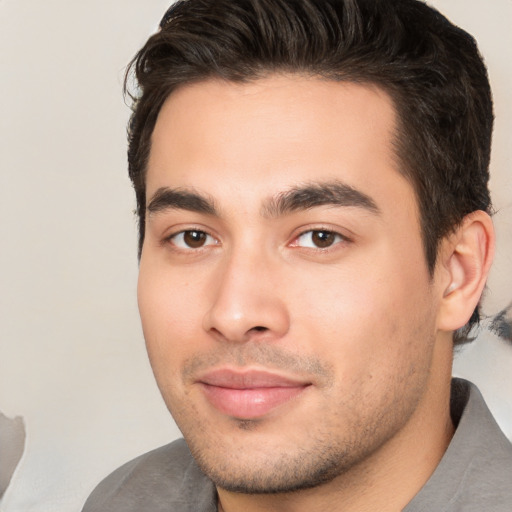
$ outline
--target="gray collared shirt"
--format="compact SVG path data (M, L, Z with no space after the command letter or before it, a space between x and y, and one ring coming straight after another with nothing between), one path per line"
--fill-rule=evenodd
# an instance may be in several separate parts
M402 512L512 512L512 446L497 425L477 388L469 382L455 378L452 382L451 413L456 429L455 434L444 456L433 474L425 485ZM201 472L191 455L185 442L181 439L143 455L122 466L100 483L88 499L82 512L217 512L216 491L212 482Z

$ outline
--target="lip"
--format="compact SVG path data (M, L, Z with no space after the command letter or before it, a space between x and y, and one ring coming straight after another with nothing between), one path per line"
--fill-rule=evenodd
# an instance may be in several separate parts
M299 380L275 373L263 370L246 370L242 371L229 369L217 369L201 376L197 381L207 399L217 410L226 415L239 419L254 419L264 416L278 407L299 396L312 383L304 380Z

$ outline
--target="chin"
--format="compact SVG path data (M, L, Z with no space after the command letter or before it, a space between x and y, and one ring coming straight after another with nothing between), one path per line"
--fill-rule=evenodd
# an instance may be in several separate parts
M375 450L377 446L350 439L341 442L321 431L313 431L309 428L309 434L299 441L289 431L288 435L270 436L266 431L258 431L261 426L258 422L240 421L237 424L239 436L234 432L229 435L220 436L212 425L184 434L192 454L203 472L212 480L217 487L231 492L247 494L267 494L288 493L320 486L329 482L348 471Z
M265 461L259 461L255 464L253 460L240 460L236 462L228 456L229 460L219 461L208 460L203 456L193 454L203 472L212 480L217 487L231 492L247 494L272 494L289 493L316 487L328 483L347 470L343 460L338 459L335 454L329 454L328 458L312 460L306 460L304 453L296 457L279 454Z

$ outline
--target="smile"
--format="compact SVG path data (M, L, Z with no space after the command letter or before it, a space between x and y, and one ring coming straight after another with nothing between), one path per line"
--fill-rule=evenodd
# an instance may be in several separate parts
M206 398L219 412L238 419L254 419L265 415L281 405L300 395L312 383L294 380L274 373L253 370L242 372L223 369L213 371L201 377L198 381Z

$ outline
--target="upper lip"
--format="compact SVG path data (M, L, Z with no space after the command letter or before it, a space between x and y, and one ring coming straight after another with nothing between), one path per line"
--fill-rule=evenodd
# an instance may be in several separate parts
M200 376L197 381L207 385L235 389L249 389L279 387L304 387L310 384L310 382L286 376L270 371L266 370L248 369L244 370L224 369L216 369L207 372Z

